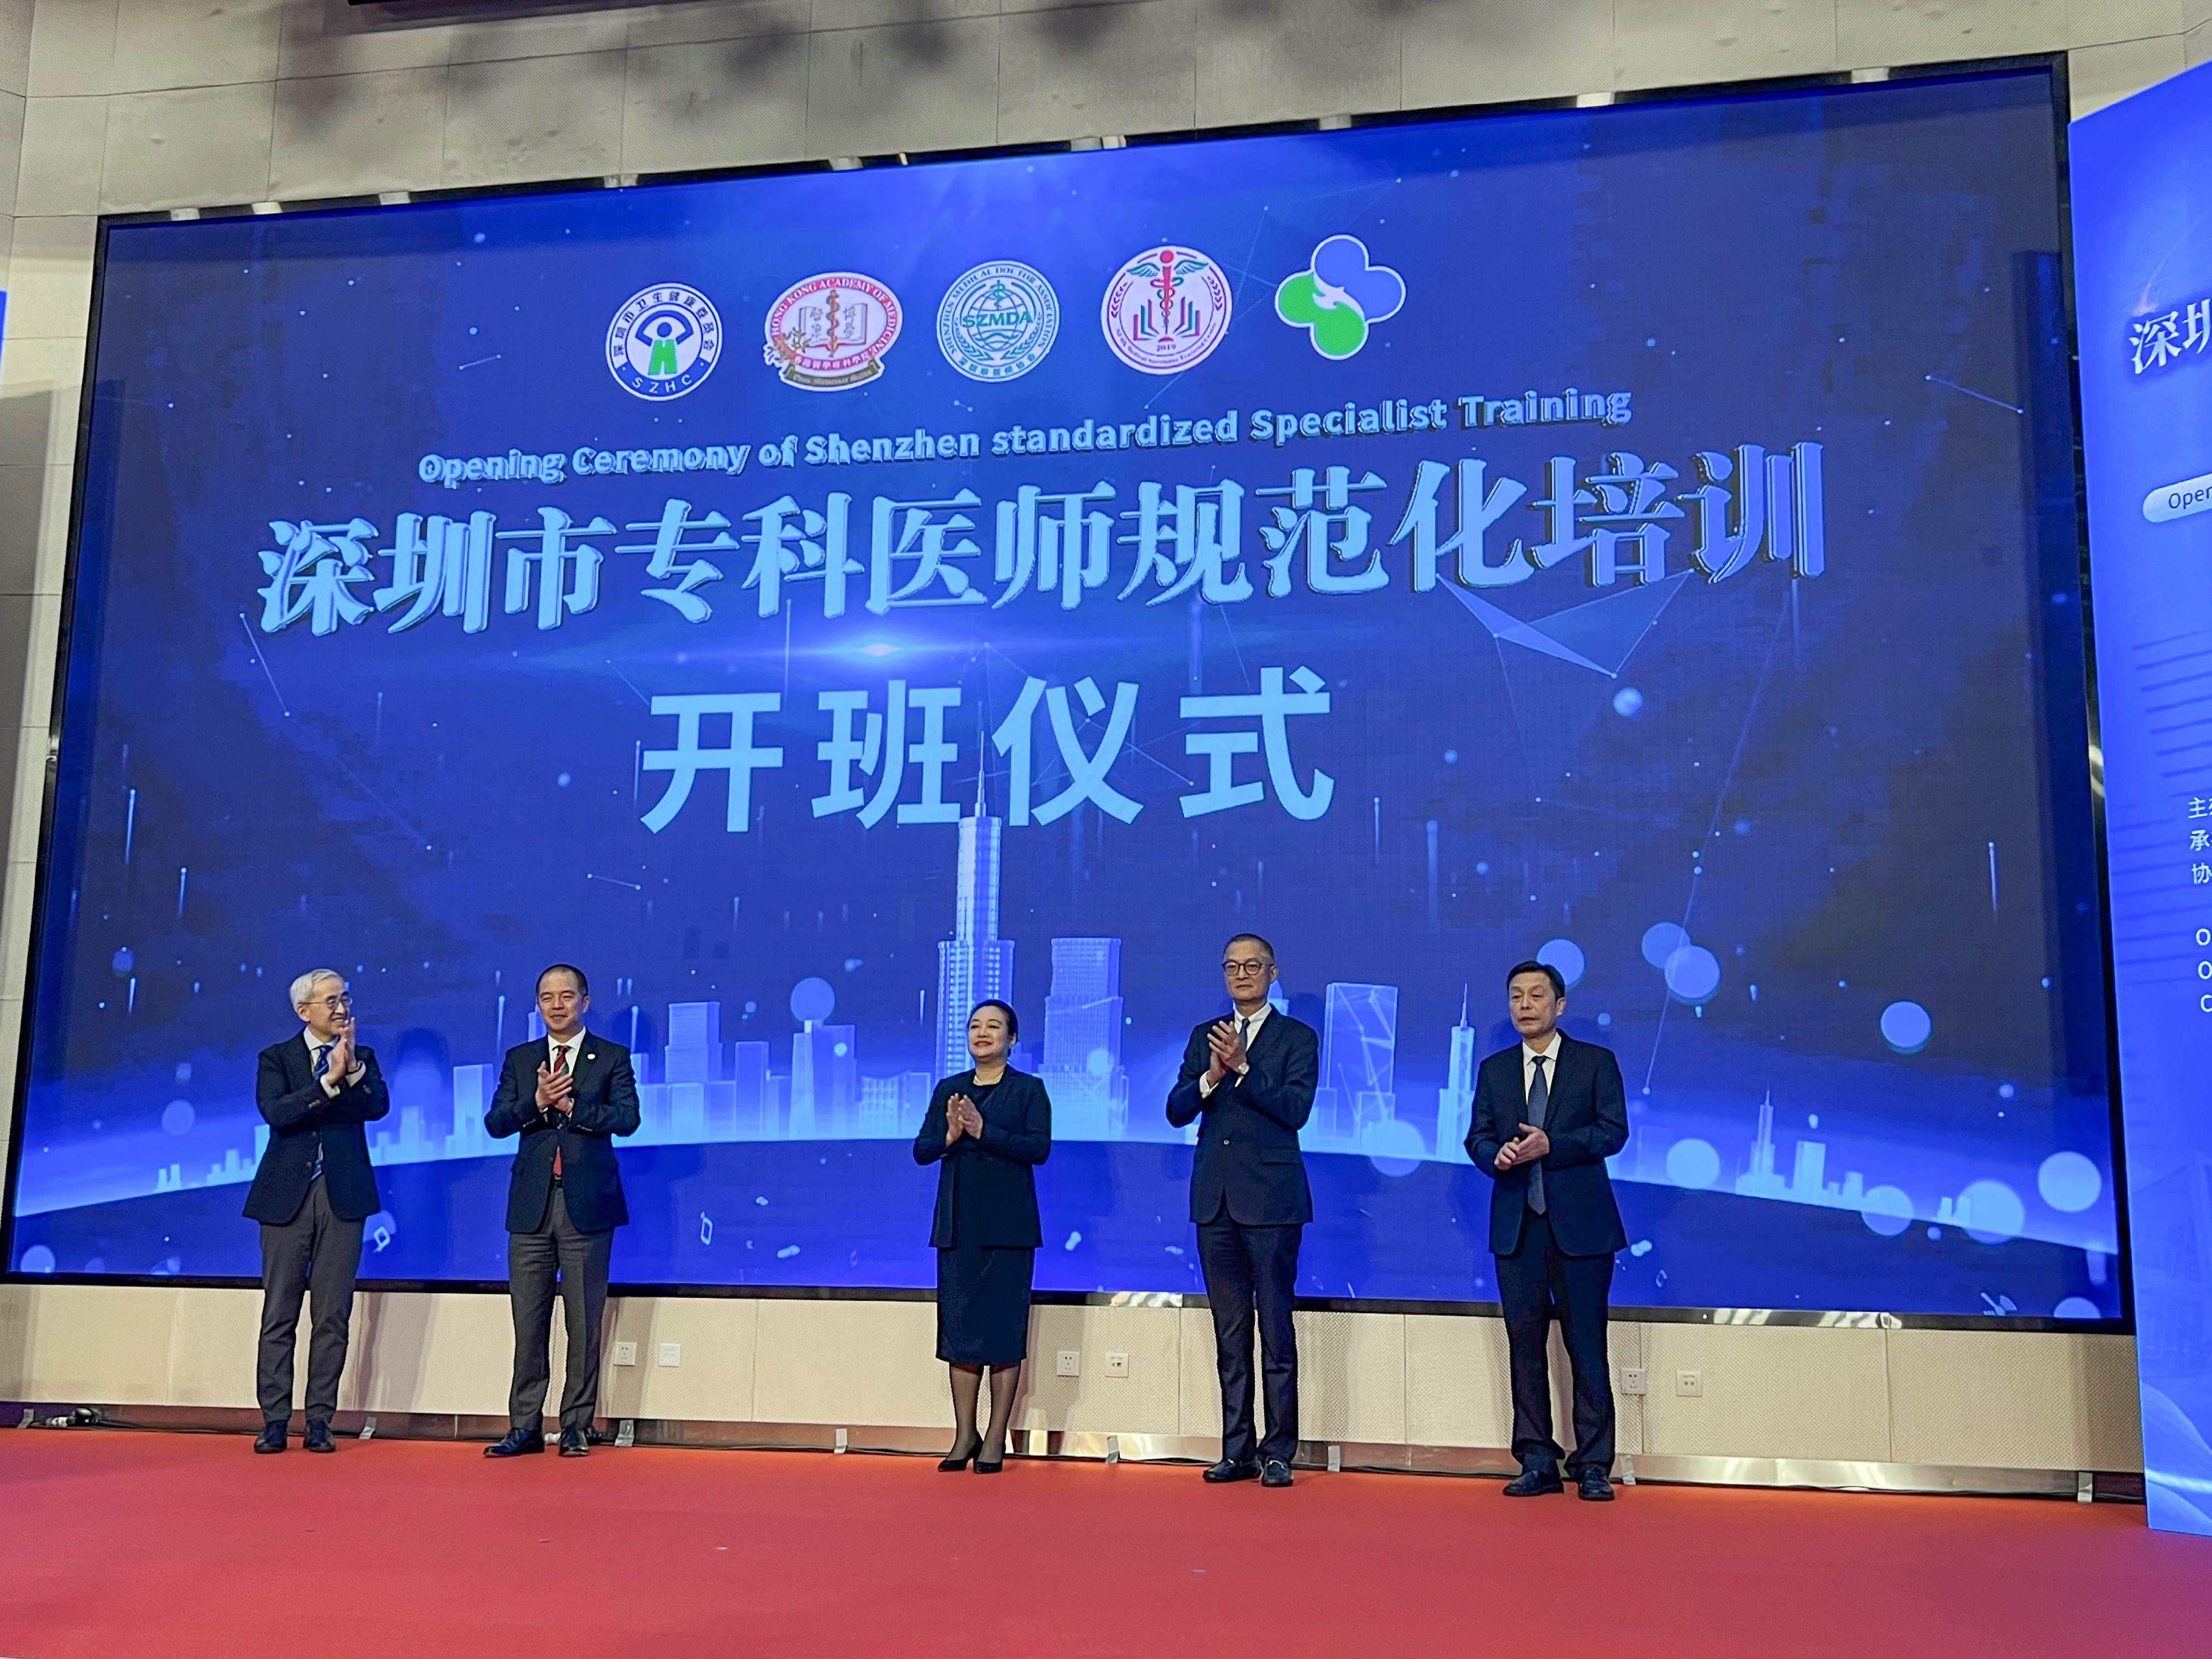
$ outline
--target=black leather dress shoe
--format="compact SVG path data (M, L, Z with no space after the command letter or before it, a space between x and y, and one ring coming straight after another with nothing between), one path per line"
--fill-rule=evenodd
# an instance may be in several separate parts
M1563 1492L1564 1487L1557 1466L1544 1462L1531 1462L1523 1464L1523 1474L1507 1483L1504 1489L1504 1496L1518 1498Z
M1264 1461L1261 1476L1261 1484L1267 1488L1287 1487L1292 1484L1292 1475L1288 1462L1277 1458L1270 1458Z
M1257 1462L1235 1462L1225 1459L1204 1470L1203 1478L1207 1483L1222 1484L1255 1479L1260 1476L1261 1469Z
M333 1437L327 1423L312 1422L307 1425L304 1439L304 1449L312 1453L331 1454L336 1450Z
M559 1434L558 1455L564 1457L583 1457L588 1455L588 1436L585 1428L563 1428Z
M525 1455L543 1453L546 1447L542 1431L513 1430L501 1440L486 1447L483 1455L494 1458L507 1458Z
M1604 1474L1593 1470L1586 1470L1580 1474L1577 1484L1578 1497L1586 1501L1607 1502L1613 1501L1615 1494L1611 1482Z
M286 1450L287 1424L266 1423L254 1443L253 1449L256 1454L277 1454Z

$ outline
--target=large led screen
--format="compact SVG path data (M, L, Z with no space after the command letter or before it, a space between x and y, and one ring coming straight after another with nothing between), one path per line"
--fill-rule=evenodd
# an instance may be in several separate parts
M592 1029L639 1054L644 1127L620 1151L635 1219L615 1246L618 1280L723 1285L925 1286L931 1182L909 1143L976 995L1006 994L1055 1107L1041 1289L1196 1292L1186 1142L1162 1108L1192 1024L1222 1012L1221 945L1247 928L1273 941L1284 1007L1322 1032L1323 1077L1304 1142L1316 1195L1298 1289L1325 1298L1487 1300L1486 1179L1461 1152L1475 1061L1506 1043L1505 970L1533 954L1565 975L1570 1030L1619 1053L1634 1133L1613 1165L1629 1225L1617 1302L2090 1319L2121 1314L2083 694L2057 122L2043 70L1906 83L106 229L61 750L39 938L9 1265L20 1273L250 1275L256 1050L298 1030L285 988L305 968L343 969L392 1086L365 1274L419 1280L501 1278L506 1152L481 1127L501 1051L530 1037L535 970L574 959L592 978Z

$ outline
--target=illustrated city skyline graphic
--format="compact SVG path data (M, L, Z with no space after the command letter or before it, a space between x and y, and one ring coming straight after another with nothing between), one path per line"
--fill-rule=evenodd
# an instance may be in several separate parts
M804 980L792 994L795 1030L785 1051L767 1038L723 1042L720 1000L670 1003L660 1048L634 1049L641 1125L628 1146L902 1139L915 1133L938 1078L968 1071L967 1017L977 1001L1012 999L1016 944L1000 934L1004 821L989 811L979 796L959 822L952 935L940 941L931 1042L936 1070L863 1074L857 1027L828 1018L835 994L824 981ZM1402 1109L1395 1085L1399 987L1334 981L1323 987L1321 1069L1312 1115L1299 1139L1305 1152L1368 1157L1387 1175L1405 1175L1425 1160L1466 1164L1463 1143L1472 1124L1480 1038L1464 990L1432 1115ZM1041 1048L1015 1047L1012 1063L1042 1076L1054 1104L1054 1138L1064 1141L1194 1140L1196 1125L1178 1133L1150 1111L1132 1121L1119 937L1054 937ZM1737 1172L1723 1180L1719 1153L1705 1139L1679 1134L1667 1146L1642 1133L1609 1164L1617 1179L1731 1191L1737 1196L1859 1212L1877 1231L1893 1234L1921 1218L1904 1192L1850 1170L1827 1180L1827 1144L1807 1137L1796 1140L1784 1176L1771 1094L1762 1102ZM495 1061L453 1065L449 1120L433 1121L433 1108L396 1098L392 1127L371 1127L371 1163L389 1165L508 1156L483 1122L499 1076ZM22 1212L249 1182L270 1138L267 1125L254 1125L251 1149L234 1144L202 1176L175 1160L134 1177L114 1173L98 1192L47 1193ZM2018 1229L1996 1183L1979 1180L1936 1200L1926 1220L2003 1234ZM526 1040L544 1035L533 1012ZM1270 999L1279 1012L1289 1006L1279 987Z

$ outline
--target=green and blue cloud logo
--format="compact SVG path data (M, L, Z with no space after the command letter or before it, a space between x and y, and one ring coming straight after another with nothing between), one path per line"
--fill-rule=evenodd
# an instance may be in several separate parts
M1395 315L1404 302L1407 289L1401 275L1393 268L1371 263L1367 247L1358 238L1340 234L1326 239L1315 248L1309 267L1284 280L1275 293L1276 311L1284 322L1306 329L1315 349L1324 357L1340 362L1357 354L1367 343L1372 325Z

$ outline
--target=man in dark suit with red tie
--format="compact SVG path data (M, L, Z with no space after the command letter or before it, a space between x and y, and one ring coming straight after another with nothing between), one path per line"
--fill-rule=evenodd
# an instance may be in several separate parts
M538 978L536 1003L547 1036L509 1049L484 1123L490 1136L521 1136L511 1176L508 1212L510 1293L515 1340L508 1434L485 1452L499 1458L544 1452L543 1410L550 1377L549 1342L556 1274L568 1331L566 1378L560 1407L562 1456L585 1456L597 1403L603 1319L613 1230L629 1220L612 1139L634 1133L640 1125L639 1099L628 1048L586 1032L589 988L581 969L562 963L546 969Z
M348 983L335 971L323 968L295 979L289 994L305 1030L261 1052L255 1096L270 1132L243 1212L260 1223L264 1296L257 1369L258 1395L265 1422L253 1449L269 1455L284 1451L293 1402L296 1333L304 1298L312 1294L313 1313L306 1400L305 1449L325 1454L336 1450L330 1427L349 1344L349 1322L365 1222L380 1202L362 1126L388 1114L390 1099L372 1049L357 1047Z
M1627 1242L1604 1160L1620 1151L1629 1135L1624 1085L1612 1051L1570 1038L1557 1028L1566 1002L1565 980L1549 965L1527 960L1508 973L1509 1008L1521 1042L1486 1059L1479 1070L1467 1149L1476 1167L1494 1178L1490 1234L1509 1344L1514 1417L1512 1448L1523 1472L1504 1487L1509 1497L1560 1492L1560 1450L1553 1438L1547 1346L1554 1310L1560 1321L1572 1372L1576 1448L1565 1464L1583 1500L1611 1500L1615 1421L1607 1357L1607 1307L1615 1255Z
M1203 1477L1214 1484L1257 1478L1265 1487L1288 1486L1298 1438L1297 1358L1292 1309L1301 1231L1312 1215L1311 1198L1297 1136L1311 1113L1319 1070L1319 1037L1310 1026L1272 1008L1267 996L1278 974L1272 945L1248 933L1228 941L1221 964L1234 1015L1195 1027L1165 1112L1178 1128L1200 1120L1191 1182L1191 1214L1214 1326L1223 1412L1223 1456ZM1257 1440L1254 1420L1253 1328L1257 1312L1267 1419L1265 1441Z

